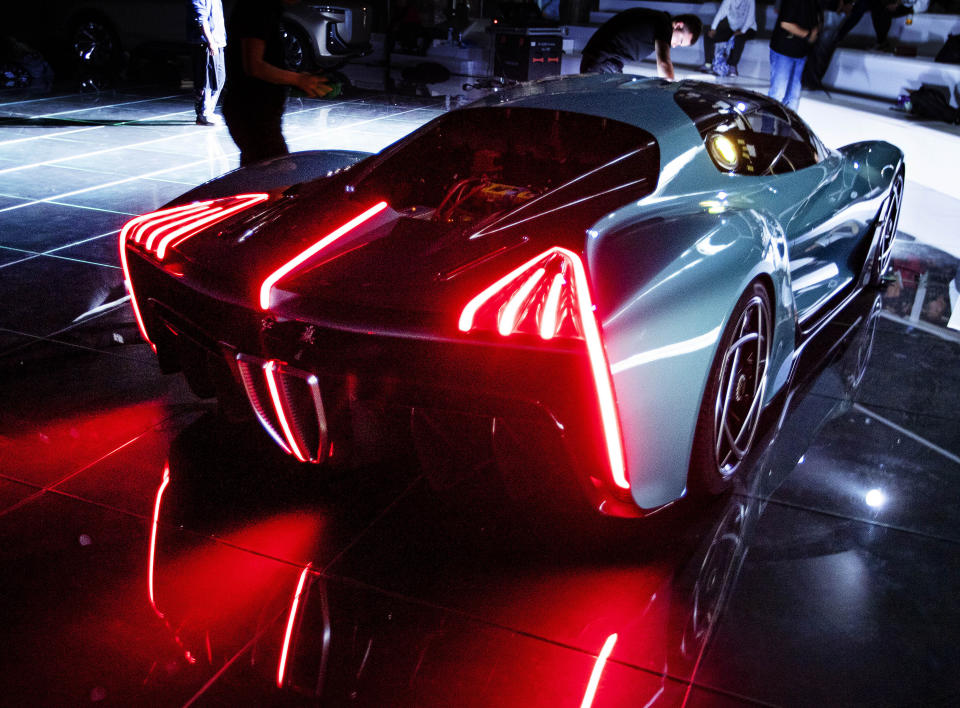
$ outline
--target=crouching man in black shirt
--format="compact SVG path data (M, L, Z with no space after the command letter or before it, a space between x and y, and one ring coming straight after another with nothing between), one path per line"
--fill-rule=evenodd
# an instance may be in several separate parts
M674 70L670 55L671 47L690 46L698 40L703 25L698 17L688 14L671 17L668 13L644 8L632 8L617 14L596 30L583 51L580 69L581 73L621 73L625 62L638 62L655 52L659 77L674 80Z

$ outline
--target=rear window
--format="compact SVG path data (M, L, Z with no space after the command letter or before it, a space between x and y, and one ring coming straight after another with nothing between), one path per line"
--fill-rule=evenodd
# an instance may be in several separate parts
M483 107L458 110L445 114L388 150L366 167L353 185L355 190L376 194L387 200L392 208L410 216L460 226L477 225L629 153L656 145L652 136L641 128L605 118L548 109ZM635 175L637 180L651 175Z

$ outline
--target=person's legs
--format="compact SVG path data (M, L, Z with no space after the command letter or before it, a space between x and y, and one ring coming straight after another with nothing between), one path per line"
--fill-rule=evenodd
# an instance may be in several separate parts
M787 88L782 103L796 112L798 108L802 85L801 80L804 66L807 58L789 58L790 63L788 73Z
M205 102L207 87L207 68L208 64L207 59L209 55L205 47L201 45L192 45L193 88L195 108L196 114L198 118L204 115Z
M870 7L871 0L856 0L850 12L835 34L834 43L839 43L856 25Z
M768 94L771 98L783 102L787 93L790 70L790 58L771 49L770 52L770 86Z
M876 36L878 44L882 45L886 43L892 23L893 14L886 7L888 0L870 0L871 19Z
M622 73L623 69L623 63L612 57L598 57L586 54L582 56L580 68L580 73Z
M209 116L213 114L224 86L226 77L225 56L224 51L220 48L209 60L209 67L208 71L209 81L209 93L205 107L205 114Z
M228 100L224 103L223 112L228 131L240 151L240 167L275 157L288 154L289 150L282 134L282 111L272 111L235 105Z
M731 74L731 68L728 62L728 55L733 43L729 38L727 41L717 41L711 65L711 71L716 75L720 77L725 77Z
M728 64L732 67L736 68L742 56L746 42L754 37L756 33L753 29L749 29L740 35L733 36L733 47L728 57Z

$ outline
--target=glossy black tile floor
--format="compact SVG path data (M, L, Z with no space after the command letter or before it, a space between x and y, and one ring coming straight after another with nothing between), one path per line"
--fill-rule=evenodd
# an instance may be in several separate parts
M213 404L195 399L180 378L161 376L124 300L116 250L116 233L125 220L235 166L236 153L224 129L197 127L187 95L101 94L0 98L0 492L0 676L4 705L172 705L575 706L876 705L956 705L960 700L960 430L960 335L946 328L958 260L903 235L894 254L898 280L861 298L806 350L804 376L774 411L736 491L710 504L684 503L640 523L553 516L515 503L496 479L475 477L444 485L401 456L355 469L316 474L293 465L256 428L220 419ZM290 103L285 129L292 148L338 147L377 150L443 111L442 100L373 97Z

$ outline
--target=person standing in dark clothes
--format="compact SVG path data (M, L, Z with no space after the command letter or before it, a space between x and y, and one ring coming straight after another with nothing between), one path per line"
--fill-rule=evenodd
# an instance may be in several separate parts
M226 31L221 0L186 0L187 8L187 38L192 47L193 73L196 119L198 125L213 126L221 122L214 112L220 93L223 89L225 78L225 68L224 49L226 45Z
M867 11L871 12L871 19L877 39L876 48L882 50L889 49L888 35L891 28L893 18L904 16L913 12L912 8L906 6L898 0L855 0L846 15L845 19L838 29L833 40L834 45L838 43L856 26Z
M284 70L284 54L281 30L281 17L284 4L294 4L300 0L238 0L230 19L228 29L231 40L227 48L227 69L231 79L224 98L223 112L230 135L241 151L240 162L241 166L289 153L282 132L282 118L289 86L295 86L311 97L322 97L332 90L324 78L307 73Z
M801 90L801 80L805 62L818 36L822 15L816 0L783 0L770 43L770 84L769 95L795 111L798 107Z
M581 73L621 73L625 62L638 62L655 52L659 77L674 80L674 70L670 55L671 47L689 46L696 42L702 29L702 22L694 15L679 15L673 18L668 13L644 8L632 8L617 14L596 30L583 50L580 69Z

